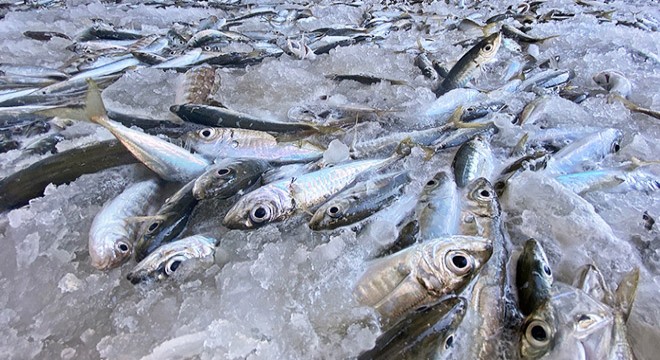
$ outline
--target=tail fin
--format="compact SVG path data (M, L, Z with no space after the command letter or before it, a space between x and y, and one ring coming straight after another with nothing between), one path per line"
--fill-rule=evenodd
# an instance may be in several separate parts
M86 99L86 115L89 120L95 123L102 123L105 118L107 118L107 112L104 105L101 95L101 93L96 83L92 79L88 78L87 81L88 85L88 89Z
M631 311L636 294L639 281L640 271L638 267L625 275L619 284L614 295L615 306L617 306L623 314L624 321L627 321Z
M582 267L578 270L578 274L572 286L579 288L594 298L607 304L611 304L613 301L613 297L611 291L605 282L601 272L595 265L587 264Z

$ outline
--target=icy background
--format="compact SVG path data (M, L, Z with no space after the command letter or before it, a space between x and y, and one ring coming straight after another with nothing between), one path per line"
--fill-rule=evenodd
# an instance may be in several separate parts
M374 311L357 305L351 297L353 284L364 269L365 259L382 245L379 234L355 233L350 227L330 232L310 232L304 216L251 232L227 231L220 223L231 202L210 201L199 204L184 235L203 232L221 239L222 254L210 268L186 262L172 280L134 287L124 278L133 262L108 272L98 272L88 264L87 237L94 215L126 186L152 175L138 164L83 176L69 185L49 186L44 197L33 200L29 206L0 215L0 252L5 260L0 265L0 351L4 358L20 359L93 358L126 359L192 358L209 359L338 359L354 357L372 346L380 331ZM424 27L390 32L384 40L338 48L315 59L298 60L286 55L243 69L220 69L223 85L215 97L229 107L252 114L285 120L291 106L360 104L379 109L397 109L338 137L345 143L398 131L406 131L430 125L422 115L435 98L429 84L412 62L420 41L441 63L452 64L468 49L453 44L479 34L445 29L469 15L484 20L519 2L505 0L462 9L454 1L387 9L397 15L408 9ZM559 281L571 282L575 269L584 263L595 262L613 286L623 273L638 265L641 269L641 282L628 326L633 347L639 359L655 359L660 338L660 237L657 223L651 232L643 228L643 211L660 218L659 193L592 193L582 197L565 191L557 182L539 173L527 173L515 179L501 200L511 238L517 246L531 236L543 243ZM556 9L577 15L564 21L533 24L532 36L561 35L538 45L540 59L560 56L559 68L575 70L574 86L596 88L590 77L600 70L617 69L633 82L632 101L647 108L660 109L660 39L657 29L650 31L598 21L596 12L614 10L612 18L632 20L638 15L660 21L660 9L656 2L641 0L580 7L572 1L547 1L540 12ZM224 10L107 4L93 1L66 1L67 7L8 13L0 22L0 62L58 67L73 54L64 49L71 41L57 38L44 43L23 37L23 30L59 31L73 36L99 17L117 26L161 34L175 21L193 23L212 14L226 18ZM603 167L636 157L646 160L660 160L660 121L644 115L635 114L601 96L576 104L557 98L550 102L535 123L550 127L617 127L626 133L621 152L604 160ZM164 118L174 100L175 72L144 68L129 71L102 94L112 109ZM366 1L355 7L323 0L310 8L315 17L306 19L292 33L335 24L359 26L364 13L381 7L379 2ZM454 150L447 151L424 163L422 151L416 150L401 166L415 170L409 195L438 170L449 168ZM501 84L498 64L523 56L503 47L475 85L489 89ZM61 150L110 136L105 130L81 122L68 129L80 138L57 145ZM502 164L522 133L509 125L494 138L495 150ZM351 81L333 82L325 74L364 74L405 81L406 86L382 82L370 86ZM3 176L42 158L19 159L19 150L0 155ZM522 92L505 97L511 114L518 112L535 95ZM265 26L259 18L252 18L234 30ZM640 54L656 54L655 60ZM511 118L501 114L504 123Z

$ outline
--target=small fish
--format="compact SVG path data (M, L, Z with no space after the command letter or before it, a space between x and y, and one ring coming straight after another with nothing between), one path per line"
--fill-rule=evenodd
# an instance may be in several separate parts
M535 309L550 298L551 287L554 280L551 268L544 251L540 244L534 239L530 239L525 242L523 250L517 262L516 277L516 285L518 289L519 305L521 311L524 315L528 315Z
M603 130L586 136L581 139L575 141L558 151L552 158L548 160L545 172L549 174L561 174L574 173L581 170L585 164L602 160L606 155L620 151L620 145L624 134L619 129L605 129Z
M421 53L415 57L414 62L415 66L416 66L421 70L423 75L430 80L434 82L439 79L439 74L435 69L431 60L429 60L425 53Z
M650 231L652 230L655 223L655 221L653 217L647 212L649 211L645 211L642 216L642 220L644 221L644 228Z
M440 171L426 183L416 208L416 214L419 224L419 237L421 241L458 233L458 227L460 212L460 196L456 184L451 176L444 171Z
M326 168L294 178L276 181L263 186L241 197L238 201L228 212L223 220L223 224L230 229L249 229L266 225L271 222L281 221L289 217L297 210L306 210L318 205L343 189L351 183L362 173L388 165L397 159L393 157L381 159L354 161Z
M438 303L422 307L409 314L406 318L379 336L373 349L363 353L359 356L357 360L380 359L394 360L399 359L432 359L441 353L450 352L454 339L454 332L460 325L466 312L467 300L463 298L454 296L447 299L442 299Z
M550 299L547 299L534 307L530 314L525 319L522 328L520 347L520 354L522 359L539 359L552 350L555 342L555 337L557 330L557 321L554 315L555 310Z
M631 190L643 191L649 193L660 190L660 178L652 175L652 173L644 171L641 167L650 164L641 162L636 160L632 163L615 167L562 175L554 178L567 188L578 194L582 194L593 191L606 191L627 192Z
M135 245L135 260L139 262L159 247L176 239L181 232L185 229L191 214L198 202L193 195L192 190L196 180L192 180L183 186L175 193L169 197L156 213L155 215L141 218L147 221L141 230L137 241Z
M464 87L474 76L476 71L485 63L493 59L500 47L502 38L500 33L495 33L480 41L465 54L452 68L447 76L434 92L438 97L453 89Z
M176 89L175 104L184 104L188 103L199 104L207 104L212 97L218 90L221 84L220 79L215 70L212 66L206 64L194 67L184 73L181 80Z
M89 252L92 266L100 270L109 270L121 264L130 258L133 248L133 240L136 235L136 224L130 222L130 218L147 212L158 190L158 183L154 180L148 180L131 186L124 190L119 196L107 203L94 219L89 234Z
M56 69L48 68L39 66L29 65L16 65L12 64L0 63L0 73L9 74L19 76L32 77L47 78L58 79L60 80L69 78L69 75L60 71Z
M259 182L263 173L271 168L268 162L260 159L238 158L228 158L210 166L205 172L196 179L192 191L194 197L198 200L217 198L225 199L242 192Z
M611 93L617 94L627 99L631 94L632 89L632 85L630 81L621 72L614 70L605 70L595 74L592 78L595 83Z
M42 41L48 41L52 39L53 37L57 37L62 38L67 40L71 40L71 38L65 34L57 32L49 31L26 31L22 33L25 36L32 39Z
M105 127L139 160L162 178L169 181L188 181L200 175L210 163L206 160L178 146L160 138L126 127L108 118L103 103L100 92L91 79L87 99L87 117L93 122Z
M217 242L215 239L200 235L193 235L162 246L157 249L139 262L127 276L127 278L131 283L135 284L152 279L155 280L163 280L173 274L180 266L184 262L191 259L204 259L211 258L215 255Z
M356 185L341 192L318 208L309 223L310 230L322 230L333 229L343 226L353 224L366 218L393 202L401 193L404 187L410 180L408 172L401 172L394 174L388 174L361 182Z
M452 165L454 172L456 184L459 188L463 188L469 183L478 178L484 178L489 179L492 177L494 169L494 159L488 139L483 136L477 136L461 146L455 155Z
M454 235L431 240L411 247L386 257L374 260L367 264L367 269L358 281L354 290L354 296L360 304L373 307L381 316L381 323L392 324L415 309L432 303L447 294L461 291L478 273L491 256L492 248L490 241L480 237Z
M503 24L501 30L504 35L517 40L529 43L542 43L549 39L550 39L560 36L558 35L554 35L542 38L533 37L518 29L512 26L507 24Z

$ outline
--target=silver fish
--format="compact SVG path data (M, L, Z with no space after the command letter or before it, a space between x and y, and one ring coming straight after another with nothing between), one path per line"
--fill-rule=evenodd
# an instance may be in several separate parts
M528 239L525 243L523 251L518 259L516 274L516 285L518 289L519 305L521 311L524 315L528 315L542 303L548 300L550 296L551 287L554 280L552 271L550 265L543 249L539 243L534 239Z
M594 134L588 135L581 139L574 142L558 151L548 162L544 172L557 175L578 172L586 163L599 161L607 155L619 151L623 135L622 131L615 129L606 129Z
M644 163L637 162L612 168L595 170L557 176L556 180L575 193L581 194L592 191L611 191L626 192L632 190L651 192L660 190L660 178L640 168Z
M490 257L492 250L491 242L480 237L454 235L431 240L411 247L386 257L374 260L369 263L365 272L357 282L354 291L354 296L360 304L373 307L380 315L382 323L392 324L416 308L433 303L444 295L462 290L481 269Z
M89 252L92 266L101 270L106 270L116 267L130 258L133 248L133 241L137 234L137 224L129 221L131 217L142 215L148 211L158 190L158 183L154 180L148 180L129 187L113 200L107 203L94 219L89 234Z
M630 81L621 72L614 70L604 70L592 76L593 81L600 86L611 93L615 93L627 99L631 94L632 90L632 85Z
M184 262L190 259L206 259L214 256L216 249L215 245L217 241L212 238L200 235L194 235L163 245L139 262L131 272L127 275L127 279L134 284L150 279L157 280L162 280L172 275L179 267Z
M421 241L438 237L445 235L450 235L458 233L458 227L460 212L460 196L456 184L450 175L442 170L426 183L416 208L416 216L419 222L419 237Z
M211 166L196 180L192 191L195 198L199 200L205 199L218 198L224 199L240 193L258 182L264 172L272 167L267 161L259 159L252 159L230 158L221 161Z
M494 169L494 161L492 151L488 139L484 136L477 136L460 147L455 155L452 165L454 172L457 187L462 188L477 178L482 178L491 179Z

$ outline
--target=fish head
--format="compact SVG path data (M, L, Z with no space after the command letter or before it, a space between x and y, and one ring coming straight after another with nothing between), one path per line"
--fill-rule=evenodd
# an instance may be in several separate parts
M537 359L542 357L547 353L552 350L555 342L556 328L556 324L552 306L550 301L546 300L533 311L525 320L522 329L520 348L521 357L525 359Z
M193 194L197 200L201 200L205 198L214 198L220 196L223 192L223 190L235 183L238 175L237 166L238 164L224 161L210 167L210 168L196 180L193 189Z
M91 264L96 268L102 270L108 270L116 267L127 261L133 253L133 245L125 236L109 234L103 242L104 246L100 246L90 247L90 252Z
M273 221L283 215L283 203L279 196L268 191L258 191L249 193L241 198L227 213L223 221L223 225L231 229L240 229L244 230L256 228L263 226Z
M440 171L434 175L434 177L426 182L423 188L422 197L426 196L432 193L437 189L441 187L448 182L453 181L452 177L450 177L448 173L444 171Z
M620 150L622 141L623 139L623 133L621 130L615 129L608 129L605 133L605 135L610 144L610 153L616 153Z
M612 89L618 79L624 78L624 76L621 72L614 70L605 70L597 73L592 76L593 81L598 85L608 91Z
M478 178L466 186L466 208L467 212L474 216L481 217L495 218L501 214L501 210L497 194L492 184L486 178Z
M223 137L229 132L231 135L231 129L217 128L210 127L202 129L190 131L183 136L183 139L186 145L186 148L190 148L197 152L205 152L201 149L207 148L209 144L213 144L223 140ZM231 144L229 145L238 146L238 142L235 145Z
M444 286L455 290L461 288L469 282L481 269L492 255L493 247L491 242L487 239L482 237L468 236L452 236L447 238L439 238L434 241L429 242L424 253L427 264L432 264L433 270L437 278L443 280Z
M338 199L333 199L327 202L317 209L309 223L309 227L313 230L332 229L342 225L347 219L347 211L350 205L348 200L340 198Z
M549 299L551 287L554 281L553 274L544 251L540 244L534 239L529 239L526 242L522 253L518 259L516 275L516 284L518 288L520 306L521 310L524 314L528 314L541 303Z
M478 64L482 64L487 62L493 59L496 55L501 45L502 41L502 37L499 32L490 35L484 39L478 44L479 50L475 60Z

